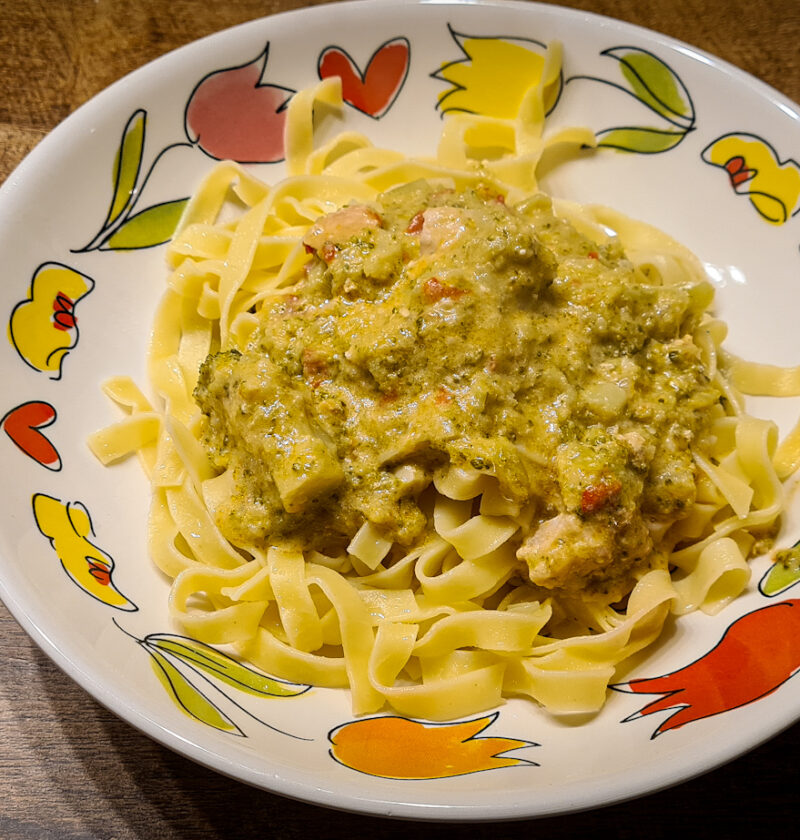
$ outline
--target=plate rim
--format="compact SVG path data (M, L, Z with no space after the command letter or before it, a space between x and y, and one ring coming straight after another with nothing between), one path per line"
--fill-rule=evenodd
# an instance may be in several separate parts
M366 798L339 794L310 783L273 774L243 774L241 765L159 723L88 669L76 664L39 625L28 607L8 587L4 578L0 575L0 598L16 622L37 647L67 676L107 710L155 742L207 768L254 787L295 800L340 811L414 820L466 821L477 822L543 818L599 808L655 793L705 774L745 754L782 733L800 719L800 710L786 714L741 742L699 762L693 762L691 773L677 771L656 785L642 777L631 791L604 798L596 791L603 790L604 780L599 778L590 795L575 796L570 804L561 799L552 809L526 810L524 802L512 808L503 805L503 812L479 813L488 806L476 804L434 804ZM723 59L662 32L594 12L523 0L347 0L334 5L336 9L366 7L499 7L515 9L520 13L539 13L564 20L579 19L656 41L723 73L781 109L800 125L800 106L772 86ZM0 185L0 222L14 191L23 189L29 172L35 171L69 128L100 107L106 99L117 95L131 78L164 61L179 61L182 53L197 50L204 43L275 20L297 17L317 17L330 13L334 4L328 3L255 18L198 38L174 49L129 72L87 100L45 135Z

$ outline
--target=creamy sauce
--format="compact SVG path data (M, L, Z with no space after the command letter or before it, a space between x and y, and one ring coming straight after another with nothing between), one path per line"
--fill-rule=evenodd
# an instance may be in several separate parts
M195 396L204 414L203 441L215 466L232 470L234 492L215 512L223 532L234 544L288 544L335 554L367 519L403 546L419 541L429 528L424 495L435 473L451 465L494 477L511 508L525 512L517 539L521 572L537 586L569 593L602 592L621 597L643 570L664 562L654 536L687 513L695 498L695 467L690 448L702 447L713 409L723 398L708 376L692 334L712 296L708 285L669 286L633 267L616 243L595 244L553 214L549 199L539 195L512 209L490 188L458 193L420 182L387 192L373 207L351 206L319 220L304 239L312 258L295 287L264 305L259 326L248 348L211 355L203 366Z

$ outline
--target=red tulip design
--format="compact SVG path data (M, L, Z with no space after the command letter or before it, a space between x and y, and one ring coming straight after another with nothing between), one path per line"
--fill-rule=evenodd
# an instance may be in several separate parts
M334 46L326 48L319 57L318 72L321 79L338 76L342 79L342 99L362 112L376 119L384 115L393 104L404 83L409 69L410 47L407 38L399 37L382 44L372 55L364 72L359 69L353 59L341 48Z
M186 107L185 128L187 136L207 154L217 160L230 159L242 163L271 163L280 161L285 157L284 142L284 127L286 119L286 106L294 91L290 89L262 82L269 54L269 43L265 50L252 61L244 65L215 71L204 77L196 86Z
M648 679L639 679L615 686L617 690L635 693L664 695L625 719L629 721L662 711L675 710L655 731L652 737L692 722L743 706L771 694L800 669L800 598L772 604L744 615L730 625L718 644L702 657L684 668L664 676Z

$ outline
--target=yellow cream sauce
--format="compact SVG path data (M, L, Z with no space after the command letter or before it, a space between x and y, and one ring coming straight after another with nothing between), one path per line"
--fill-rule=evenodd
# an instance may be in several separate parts
M642 570L662 562L657 535L688 511L695 499L695 467L690 448L700 448L722 394L710 380L692 335L712 297L708 284L670 286L631 265L614 239L598 245L555 216L549 198L540 194L513 208L489 187L459 193L420 181L391 191L371 206L350 206L317 221L304 240L311 259L295 285L265 303L249 347L213 354L203 365L195 395L204 415L203 441L216 468L232 470L234 492L215 511L222 531L234 544L291 545L336 554L366 519L404 547L423 538L429 526L426 494L435 474L454 466L494 477L501 495L519 515L518 552L521 573L538 586L570 593L601 591L622 596Z

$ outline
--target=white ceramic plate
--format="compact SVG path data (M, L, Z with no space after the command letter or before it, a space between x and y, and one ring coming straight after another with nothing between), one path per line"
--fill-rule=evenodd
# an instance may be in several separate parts
M10 327L0 360L4 384L0 460L4 502L0 511L0 596L30 635L55 662L104 705L158 741L212 768L268 790L327 806L420 819L494 819L538 816L589 808L663 788L729 760L790 725L800 713L799 650L774 651L774 640L792 633L794 579L765 578L770 561L756 560L747 594L714 618L692 614L619 680L677 673L665 690L681 689L669 709L640 711L663 695L612 692L603 711L592 719L565 723L520 700L452 726L424 726L391 718L370 722L369 747L342 748L343 727L359 742L346 691L313 689L293 698L258 698L239 691L168 642L167 585L147 559L144 528L149 492L136 462L103 469L84 445L87 434L117 417L98 388L112 374L126 373L144 383L145 339L165 278L162 249L184 200L218 156L254 162L282 156L274 102L330 73L344 73L347 100L343 124L410 153L431 153L441 125L438 97L451 87L453 61L464 71L477 44L505 57L486 66L476 59L469 71L480 78L515 60L508 46L536 51L555 38L564 43L563 89L548 127L588 123L609 147L558 172L546 186L569 199L599 201L662 227L701 255L718 285L719 312L730 325L729 349L754 360L787 364L800 362L792 295L798 269L800 167L789 155L800 146L800 114L793 103L730 66L670 39L614 21L533 3L363 3L319 7L246 24L179 50L126 77L75 113L33 152L0 190L0 252L4 268L0 307ZM800 406L759 400L752 407L789 428ZM266 180L281 177L282 163L255 163L252 168ZM797 540L797 515L791 514L778 541L782 547ZM35 499L48 496L55 520L34 517ZM384 778L412 774L408 757L427 761L419 779ZM458 107L489 107L468 88ZM736 679L709 682L710 665Z

